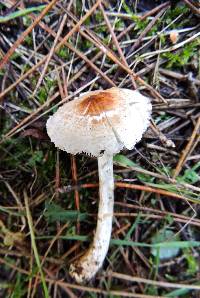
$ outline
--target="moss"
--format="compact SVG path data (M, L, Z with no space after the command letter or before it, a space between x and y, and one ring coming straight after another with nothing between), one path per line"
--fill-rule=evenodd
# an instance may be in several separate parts
M189 12L189 10L187 6L183 5L178 5L180 6L177 6L173 9L169 10L171 9L167 10L165 17L165 20L166 24L170 24L173 20L182 14L185 14ZM175 24L173 25L177 27L177 24ZM180 26L180 23L179 24Z
M198 38L198 39L192 42L185 45L182 49L175 51L165 53L161 54L161 56L163 59L167 59L167 63L166 66L167 68L171 68L175 67L176 68L180 68L188 64L192 58L197 52L199 48L200 44L200 38Z
M15 52L16 53L13 53L10 59L13 60L17 60L21 55L20 54Z
M46 89L43 85L42 88L41 86L38 92L38 94L39 102L42 104L46 101L48 94Z
M0 77L5 75L5 71L6 70L2 69L0 71Z
M67 60L69 60L70 59L69 50L66 46L62 46L57 52L57 55L61 58Z
M28 34L25 38L24 42L29 46L32 46L33 45L33 41L31 36L29 35Z

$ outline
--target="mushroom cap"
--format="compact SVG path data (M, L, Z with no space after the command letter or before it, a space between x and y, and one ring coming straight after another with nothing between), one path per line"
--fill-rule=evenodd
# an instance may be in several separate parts
M138 91L114 87L110 89L88 92L81 96L61 106L54 115L49 118L46 125L48 134L52 142L54 142L55 146L69 153L76 154L81 152L98 157L100 154L105 153L112 155L117 153L124 148L132 149L137 142L141 140L142 135L148 126L152 108L149 99L145 97Z

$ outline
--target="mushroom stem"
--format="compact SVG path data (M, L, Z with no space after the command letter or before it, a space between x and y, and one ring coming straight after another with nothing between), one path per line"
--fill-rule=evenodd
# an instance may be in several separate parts
M113 156L105 154L102 155L104 156L98 157L99 185L99 193L100 197L99 202L97 224L96 230L93 241L90 247L86 253L78 260L70 266L70 275L79 283L89 280L94 276L101 267L108 251L112 228L113 209L114 201L114 194L113 161Z

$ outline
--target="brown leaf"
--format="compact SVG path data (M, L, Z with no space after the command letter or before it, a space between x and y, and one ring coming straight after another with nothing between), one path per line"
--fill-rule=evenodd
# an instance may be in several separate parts
M33 137L37 139L43 140L47 140L48 138L47 134L38 129L32 128L26 130L20 134L21 137L25 137L29 136Z

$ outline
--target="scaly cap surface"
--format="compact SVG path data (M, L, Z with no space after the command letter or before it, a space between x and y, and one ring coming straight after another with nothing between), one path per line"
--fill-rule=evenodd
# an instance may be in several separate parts
M137 90L133 91L128 89L114 87L110 89L89 92L65 104L57 110L55 114L48 119L47 124L47 130L48 134L55 146L69 153L75 154L83 152L97 157L102 153L115 154L124 148L132 149L135 145L141 139L142 135L148 126L151 113L151 105L149 99L145 97Z

